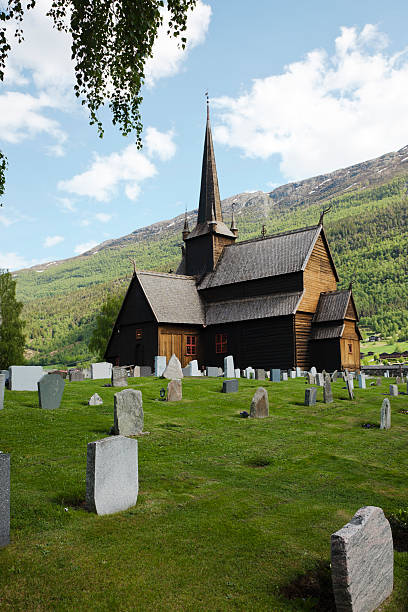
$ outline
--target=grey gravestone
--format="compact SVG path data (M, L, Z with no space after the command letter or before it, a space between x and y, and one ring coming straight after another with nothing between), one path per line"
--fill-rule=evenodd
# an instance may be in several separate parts
M201 372L198 368L198 362L197 360L193 360L188 363L186 367L182 369L183 375L187 377L194 377L201 376Z
M336 382L337 380L338 375L338 371L336 370L335 370L332 375L331 378L332 382Z
M44 375L45 373L41 366L10 366L9 370L10 374L9 379L9 389L15 391L37 391L37 384Z
M65 380L58 374L44 375L38 383L39 404L41 408L50 410L58 408L61 402L65 385Z
M83 371L78 369L74 369L76 370L70 370L69 373L69 380L70 382L83 381L85 378Z
M217 377L219 376L218 369L217 367L213 367L209 366L208 368L207 366L207 377Z
M281 378L281 370L279 369L271 369L271 373L270 380L273 382L280 382Z
M321 387L325 386L324 385L324 379L325 381L324 374L322 373L317 373L316 380L316 384Z
M230 393L237 392L238 390L238 380L236 379L231 379L223 381L222 393Z
M392 384L390 385L389 386L389 392L390 396L398 396L399 392L398 390L398 386L396 384Z
M133 377L140 377L141 375L141 370L140 366L136 365L133 368Z
M91 370L91 368L84 368L83 370L84 378L87 379L91 379L92 375Z
M314 375L309 372L307 374L307 382L309 385L312 384L316 384L316 380Z
M337 610L343 612L372 612L377 609L386 598L393 592L393 563L394 559L392 535L390 526L381 508L372 506L367 506L358 510L349 523L331 536L331 560L333 589Z
M239 378L241 377L241 373L239 368L235 368L235 375L234 373L235 378Z
M301 377L301 369L300 367L296 367L296 377Z
M316 404L316 400L317 390L316 388L307 388L305 391L305 402L304 402L306 406L312 406Z
M384 377L389 378L390 376L388 369L384 374Z
M167 389L167 401L181 401L182 399L182 384L181 380L176 379L172 379L168 384Z
M287 372L282 372L282 381L286 381L288 380L288 376Z
M244 370L244 374L247 379L250 379L254 377L250 375L252 374L255 375L255 371L252 367L248 367Z
M233 357L234 356L230 355L224 358L224 374L226 378L234 378L235 374L235 370Z
M141 391L132 389L126 389L114 394L114 433L127 436L138 435L143 432L144 419L142 396Z
M163 372L162 376L167 379L173 380L175 379L179 380L183 378L183 374L180 361L175 354L172 354L167 366Z
M388 398L384 398L381 408L381 417L380 428L383 429L390 429L391 427L391 407Z
M359 373L361 374L358 374L358 380L359 388L362 389L366 389L366 379L364 374L363 373Z
M324 382L323 389L323 399L324 403L332 403L333 401L333 396L330 379L330 376L327 376Z
M0 548L8 545L10 540L9 535L10 537L10 455L0 452Z
M141 377L145 377L152 376L152 370L150 366L141 366L140 369L140 375Z
M255 369L255 379L258 380L265 380L265 370L263 369Z
M0 374L4 374L5 376L6 383L8 382L9 378L9 370L0 370Z
M312 368L311 366L310 373L314 376L316 376L317 372L316 368L313 366Z
M382 382L380 377L379 376L376 380L376 385L379 386L380 386Z
M116 436L89 443L87 447L86 492L86 502L89 510L93 511L100 515L105 515L125 510L135 505L138 497L138 449L137 440L132 439L121 436Z
M94 406L97 405L102 405L103 403L103 401L101 397L96 393L92 395L88 402L88 405Z
M396 383L397 385L402 383L403 381L401 377L397 376L396 379Z
M91 364L91 376L93 380L111 378L112 364L108 362L100 362Z
M354 400L354 391L353 382L351 378L347 377L346 382L346 384L350 400Z
M252 399L250 410L250 418L264 418L269 416L269 405L268 394L265 388L259 387L256 391Z
M292 370L290 370L289 373L289 377L292 379L296 378L296 371Z
M123 387L128 386L128 380L127 371L125 368L121 367L113 367L112 370L112 374L111 379L112 387Z
M166 356L155 356L154 361L154 374L157 378L158 377L162 376L166 368L166 360L167 362Z
M4 374L0 374L0 409L3 409L4 407L4 401L5 385L5 381L6 379Z

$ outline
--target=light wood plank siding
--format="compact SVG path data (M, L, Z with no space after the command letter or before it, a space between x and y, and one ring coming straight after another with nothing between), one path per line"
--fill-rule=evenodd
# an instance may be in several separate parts
M305 293L299 306L298 311L315 313L321 292L335 291L337 287L335 274L325 245L321 236L319 236L305 269L304 274L304 283Z

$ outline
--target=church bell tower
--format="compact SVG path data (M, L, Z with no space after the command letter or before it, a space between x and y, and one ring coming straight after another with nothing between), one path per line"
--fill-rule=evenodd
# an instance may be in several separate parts
M202 275L213 271L225 246L234 243L238 234L233 216L230 230L223 221L217 174L209 114L209 104L207 96L207 115L203 156L200 195L197 223L194 229L189 233L186 222L183 231L185 266L184 264L185 275Z

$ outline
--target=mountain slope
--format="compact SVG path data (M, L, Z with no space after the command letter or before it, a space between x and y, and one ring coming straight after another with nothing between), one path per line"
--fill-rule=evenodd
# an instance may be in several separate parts
M234 201L240 240L258 236L262 226L270 233L316 224L322 208L329 203L333 207L325 219L325 227L343 287L352 280L358 307L365 323L384 333L408 336L408 263L408 201L407 196L408 146L399 151L329 174L282 186L269 193L258 192L234 196L223 201L224 216L227 221ZM176 268L180 258L181 233L184 214L173 219L142 228L119 239L107 241L78 257L33 267L16 273L18 294L25 303L24 313L30 338L28 343L33 361L47 363L62 363L90 357L86 345L90 335L95 314L109 293L125 290L132 271L131 257L139 269L167 270ZM196 210L188 213L190 228L195 224Z

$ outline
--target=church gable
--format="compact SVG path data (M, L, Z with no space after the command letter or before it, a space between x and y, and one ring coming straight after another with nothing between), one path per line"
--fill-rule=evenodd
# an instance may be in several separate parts
M319 301L322 292L335 291L337 287L338 276L324 234L323 229L320 225L321 232L317 238L305 265L304 270L304 295L299 307L298 311L314 313L316 311Z

